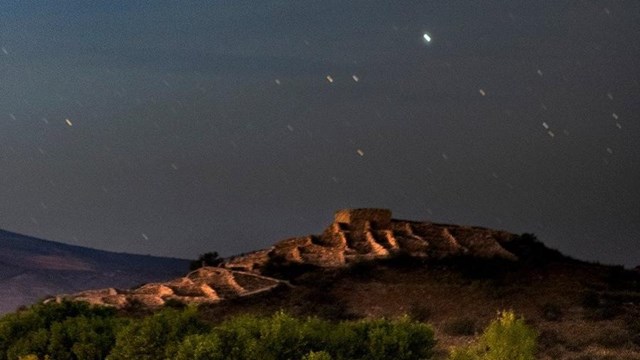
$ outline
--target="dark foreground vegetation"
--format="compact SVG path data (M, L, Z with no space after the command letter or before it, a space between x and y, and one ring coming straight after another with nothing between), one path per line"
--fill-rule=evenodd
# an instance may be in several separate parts
M429 359L433 357L436 340L432 328L428 325L405 316L394 319L372 319L329 321L314 317L298 318L281 311L268 316L238 315L218 323L204 322L196 307L177 309L168 308L142 318L123 317L110 308L92 307L83 303L64 302L57 304L38 305L0 318L0 360L34 359L117 359L238 360L247 359L338 360ZM536 335L523 321L510 312L504 312L486 328L475 344L452 350L449 358L458 360L473 359L533 359Z

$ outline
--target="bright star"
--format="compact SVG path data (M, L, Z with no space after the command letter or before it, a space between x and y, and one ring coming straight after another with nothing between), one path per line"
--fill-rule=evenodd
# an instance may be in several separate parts
M424 40L427 42L431 42L431 38L429 34L428 33L424 33L423 36Z

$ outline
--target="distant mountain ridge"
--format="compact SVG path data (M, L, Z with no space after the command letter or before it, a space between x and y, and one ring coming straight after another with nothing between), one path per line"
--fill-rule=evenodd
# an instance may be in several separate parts
M75 292L92 288L115 287L131 287L141 283L164 280L183 274L189 265L188 260L111 252L55 242L41 239L0 229L0 300L0 314L12 311L22 305L28 305L48 295Z

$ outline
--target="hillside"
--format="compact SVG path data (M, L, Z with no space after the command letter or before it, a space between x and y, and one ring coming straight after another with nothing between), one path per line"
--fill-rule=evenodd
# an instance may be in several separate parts
M175 306L180 303L197 303L201 317L214 323L241 313L269 314L282 309L296 316L318 316L333 320L400 316L406 314L433 325L438 341L437 349L440 358L444 358L450 346L466 344L502 309L510 309L523 316L539 333L539 359L640 359L640 273L617 266L608 266L575 260L547 247L530 234L517 235L483 228L392 219L389 210L369 209L337 211L333 222L321 234L283 240L266 249L227 259L220 268L207 267L170 281L150 284L127 290L113 289L58 297L114 306L129 314L145 314L166 305Z
M468 343L501 309L511 309L522 315L540 334L540 359L640 359L640 276L618 267L590 264L564 258L547 259L535 256L526 258L525 262L507 262L500 260L481 260L465 257L437 261L400 256L395 258L381 259L341 268L302 268L292 265L277 269L277 275L290 281L293 287L279 287L273 292L221 303L203 308L206 318L216 320L240 313L268 314L281 309L300 316L315 315L336 320L369 317L394 317L405 314L430 323L435 327L440 349L444 353L450 346Z
M346 209L336 212L333 223L320 235L312 235L279 241L270 248L226 259L219 268L204 268L179 278L159 283L151 283L132 289L122 289L110 288L57 296L57 300L67 298L123 308L133 303L153 307L161 306L170 301L186 303L215 303L226 300L255 294L272 289L283 282L278 279L277 268L293 265L324 268L340 268L352 264L403 255L416 258L436 260L448 259L463 256L479 259L499 259L510 262L517 261L519 257L505 248L518 237L506 232L474 227L416 222L392 219L391 211L384 209Z
M115 287L130 287L143 283L168 279L183 273L188 267L188 260L108 252L82 247L63 244L0 230L0 304L0 314L15 310L18 306L30 304L46 296L62 293L69 293L92 288Z

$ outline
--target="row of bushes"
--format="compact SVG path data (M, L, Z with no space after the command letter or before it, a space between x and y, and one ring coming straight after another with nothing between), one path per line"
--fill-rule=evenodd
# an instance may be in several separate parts
M349 321L334 323L316 318L299 319L282 312L266 317L248 315L238 316L215 326L202 321L196 308L166 309L141 319L120 318L113 310L93 307L80 303L65 302L60 304L38 305L24 311L6 316L0 320L0 359L38 358L65 359L204 359L296 359L320 359L329 357L333 359L422 359L430 357L435 343L433 331L428 325L414 321L406 317L392 320L380 319Z
M101 359L118 360L122 359L233 360L258 359L271 360L282 359L301 360L373 360L394 359L407 360L432 358L435 345L434 333L429 325L404 317L396 319L373 319L333 322L317 318L300 319L281 312L265 317L241 315L216 325L202 321L196 308L166 309L141 319L122 318L110 309L92 307L81 303L63 303L35 306L27 310L0 318L0 360L37 359ZM512 313L504 313L491 324L480 338L478 345L453 351L450 359L532 359L536 334Z

